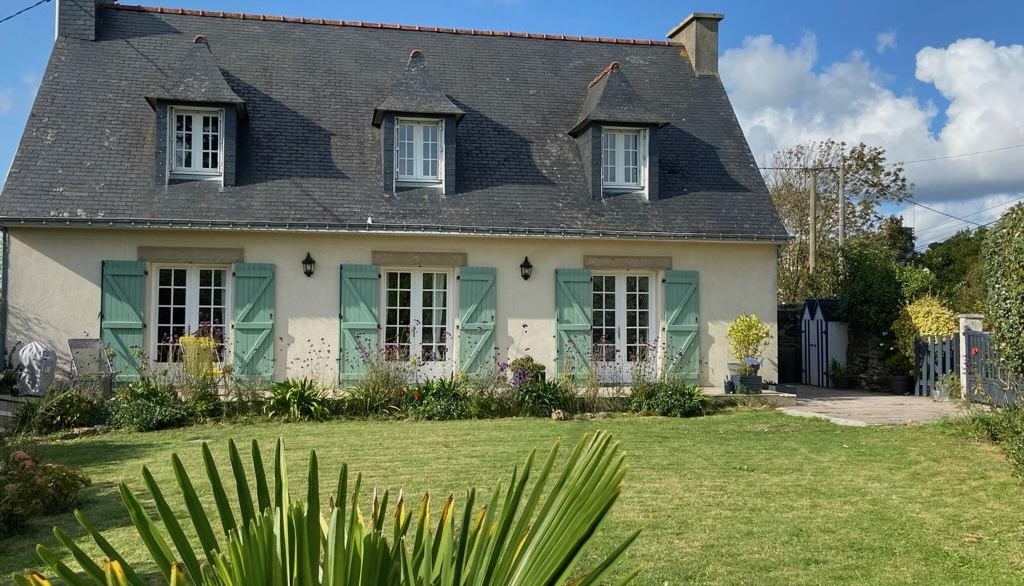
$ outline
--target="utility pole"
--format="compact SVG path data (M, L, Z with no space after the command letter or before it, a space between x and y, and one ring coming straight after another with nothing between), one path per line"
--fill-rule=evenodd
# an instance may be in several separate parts
M816 260L816 203L817 195L816 191L817 175L817 169L811 168L809 177L809 273L813 274L815 270Z
M846 218L845 205L845 152L840 158L838 185L839 206L838 211L839 216L838 221L838 243L841 249L845 243L845 223Z

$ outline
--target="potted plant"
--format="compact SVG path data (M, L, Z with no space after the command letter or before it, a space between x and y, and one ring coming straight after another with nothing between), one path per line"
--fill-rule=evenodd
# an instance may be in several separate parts
M911 374L913 367L912 362L900 352L895 352L886 358L885 363L886 370L888 374L888 383L892 392L898 394L908 394L912 393L914 380Z
M762 361L763 353L771 338L771 326L760 320L755 314L742 314L730 323L728 329L729 346L730 352L739 363L739 377L736 386L737 392L754 393L760 393L762 388L762 378L757 374Z
M837 389L851 389L852 377L849 369L840 364L837 360L833 358L828 366L827 373L831 387Z

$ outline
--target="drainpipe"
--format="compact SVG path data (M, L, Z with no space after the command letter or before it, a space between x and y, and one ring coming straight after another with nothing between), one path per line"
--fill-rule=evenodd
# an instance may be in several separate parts
M0 368L5 368L7 365L7 346L8 303L9 247L9 236L7 228L0 228L0 351L3 358L0 362Z

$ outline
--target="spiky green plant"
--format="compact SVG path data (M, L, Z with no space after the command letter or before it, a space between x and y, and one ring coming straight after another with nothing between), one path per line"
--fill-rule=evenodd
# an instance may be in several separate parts
M436 524L432 526L430 494L424 495L414 517L400 494L388 521L388 493L374 494L368 520L358 507L361 477L357 476L350 494L347 465L342 464L334 494L321 515L318 463L315 451L310 452L306 501L290 499L282 440L277 440L272 494L256 440L251 445L254 491L236 444L229 439L228 450L238 509L231 507L226 486L207 444L203 444L202 453L219 523L218 531L177 454L170 459L188 516L177 517L148 468L143 467L143 478L163 526L152 519L140 499L122 483L119 490L134 525L152 560L169 584L215 586L527 586L550 585L594 586L607 575L639 533L633 533L594 567L582 572L576 567L584 550L621 492L625 458L607 433L581 437L559 474L553 474L559 446L554 446L528 491L535 451L527 458L521 473L515 468L506 486L498 485L486 506L476 508L476 490L469 490L461 514L456 515L454 496L446 498ZM141 586L145 585L131 563L105 540L83 513L76 511L78 521L108 559L95 563L62 529L54 528L55 535L82 568L82 573L73 572L55 552L39 544L37 553L50 570L71 586ZM35 571L13 577L19 586L44 586L50 582ZM182 523L191 522L199 543L188 540ZM626 585L636 574L636 570L618 582Z

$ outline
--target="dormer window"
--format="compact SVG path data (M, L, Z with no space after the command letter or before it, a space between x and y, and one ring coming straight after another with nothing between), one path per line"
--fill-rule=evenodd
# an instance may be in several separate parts
M398 118L396 122L396 169L398 181L409 182L440 183L443 175L444 155L443 122L439 120L408 119Z
M203 109L171 107L168 118L171 126L168 133L171 144L169 167L173 175L220 177L223 173L223 157L224 109Z
M610 128L605 126L602 130L602 182L604 189L641 190L645 188L647 172L647 129Z

